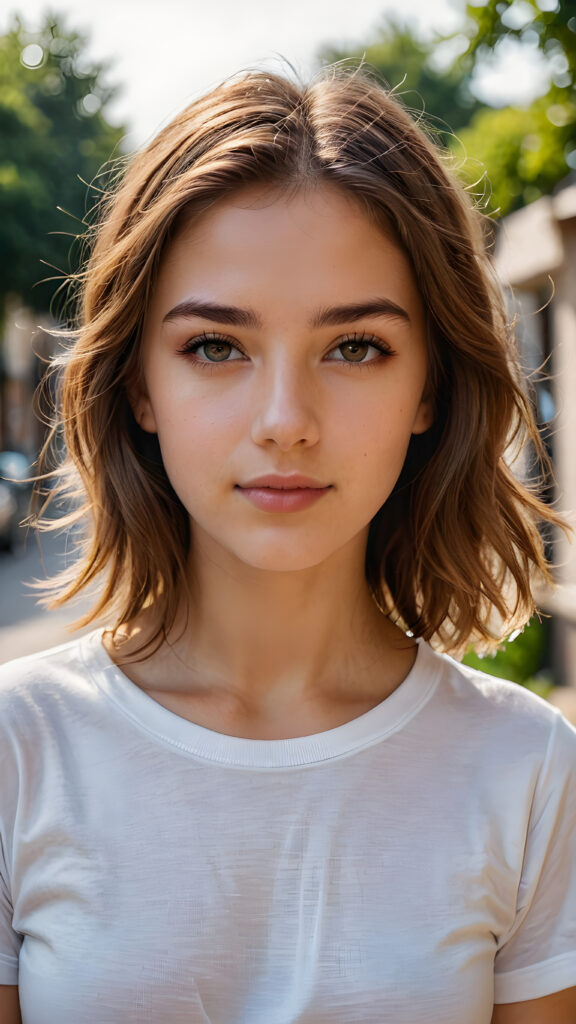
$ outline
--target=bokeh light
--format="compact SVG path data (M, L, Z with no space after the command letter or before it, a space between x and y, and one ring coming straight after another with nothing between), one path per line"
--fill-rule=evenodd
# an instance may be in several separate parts
M32 69L40 67L44 60L44 52L42 47L36 43L30 43L22 50L20 58L22 64L26 67Z

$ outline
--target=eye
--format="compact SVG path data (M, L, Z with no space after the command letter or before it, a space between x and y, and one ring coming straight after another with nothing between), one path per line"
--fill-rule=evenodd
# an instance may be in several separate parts
M220 334L209 332L205 332L195 338L189 340L179 350L179 354L192 355L197 362L208 363L216 363L236 361L245 357L233 342Z
M380 357L392 355L392 350L380 340L373 336L360 333L345 336L329 354L329 361L341 362L350 364L371 363L378 361Z

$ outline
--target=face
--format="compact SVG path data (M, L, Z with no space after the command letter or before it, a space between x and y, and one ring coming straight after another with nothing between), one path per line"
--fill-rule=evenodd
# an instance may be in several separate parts
M323 186L287 197L252 188L221 202L179 232L166 251L145 321L142 343L142 383L132 402L140 427L158 436L167 475L193 523L194 551L261 569L280 571L310 568L343 551L353 551L363 560L369 522L390 494L400 473L412 434L427 430L433 419L426 393L427 359L423 308L407 258L353 200L333 186Z

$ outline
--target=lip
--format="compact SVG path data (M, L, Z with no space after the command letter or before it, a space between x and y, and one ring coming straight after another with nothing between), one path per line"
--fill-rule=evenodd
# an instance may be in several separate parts
M242 484L237 485L240 489L269 488L279 490L312 489L324 490L331 486L323 483L321 481L298 474L290 474L286 475L274 474L270 474L254 478Z
M297 474L283 475L270 474L248 481L241 485L236 485L240 493L253 505L261 511L272 513L284 513L301 511L309 507L330 491L332 485L324 485L320 481Z

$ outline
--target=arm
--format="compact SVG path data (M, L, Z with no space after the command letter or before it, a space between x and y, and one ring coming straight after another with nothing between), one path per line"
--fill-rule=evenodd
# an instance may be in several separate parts
M20 1008L18 996L18 986L10 986L0 985L0 1021L4 1024L22 1024L21 1019Z
M576 986L545 997L526 1001L495 1005L491 1024L553 1024L576 1024Z

